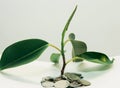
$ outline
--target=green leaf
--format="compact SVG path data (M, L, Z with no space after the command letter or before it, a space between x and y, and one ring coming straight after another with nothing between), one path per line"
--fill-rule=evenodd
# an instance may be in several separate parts
M69 36L70 41L71 40L75 40L75 34L74 33L70 33Z
M72 53L72 57L76 57L81 54L87 51L87 46L84 42L75 40L71 40L72 46L73 46ZM81 58L78 58L73 61L77 62L81 61Z
M98 52L86 52L84 53L80 55L78 55L82 58L83 58L88 61L96 63L108 65L108 64L112 64L114 60L115 59L111 60L109 59L108 56L102 53Z
M68 20L63 30L62 35L61 44L62 48L61 46L62 54L64 50L63 51L64 45L64 40L65 34L67 30L72 19L77 9L77 5L74 10Z
M37 59L48 46L48 42L44 41L45 40L35 39L27 39L29 40L25 40L17 42L7 47L4 51L1 58L0 65L0 70L2 70L8 68L19 66L25 64L26 64L33 61Z
M77 9L77 5L74 10L68 20L65 26L63 32L64 30L63 34L64 34L65 30L66 32L72 19Z
M55 63L59 63L60 54L58 53L54 53L50 56L50 60Z

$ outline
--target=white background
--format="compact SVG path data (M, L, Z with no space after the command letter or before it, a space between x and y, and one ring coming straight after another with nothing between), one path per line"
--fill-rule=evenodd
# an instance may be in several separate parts
M120 37L119 39L120 33L120 0L0 0L0 53L2 53L5 48L9 45L17 41L26 39L31 38L38 38L46 40L51 43L53 43L58 46L59 46L61 35L61 33L68 18L76 5L78 5L78 8L69 28L68 35L71 31L75 33L77 37L76 38L78 39L86 42L88 46L88 50L103 52L110 56L113 56L120 55ZM45 60L49 57L44 54L52 54L48 52L51 51L50 48L44 53L42 60Z

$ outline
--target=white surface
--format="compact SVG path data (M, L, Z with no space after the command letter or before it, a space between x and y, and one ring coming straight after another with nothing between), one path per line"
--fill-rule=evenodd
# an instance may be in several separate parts
M69 16L77 3L78 7L78 8L74 18L72 21L71 25L70 25L68 33L70 32L74 32L79 40L81 40L85 41L88 45L88 49L91 50L99 51L104 52L109 55L111 56L115 56L119 55L120 51L120 34L120 10L119 12L120 4L119 6L120 0L0 0L0 49L0 53L9 45L17 41L29 38L37 38L44 39L51 43L55 43L56 45L60 45L59 40L61 36L61 32ZM44 56L43 58L49 58Z
M47 62L42 62L36 61L29 64L22 66L14 68L3 70L5 71L0 72L0 88L42 88L40 84L41 78L47 76L58 76L59 74L59 66L55 66L53 63ZM72 72L83 73L81 74L85 77L83 78L88 80L93 84L90 86L85 88L120 88L120 83L119 85L120 79L119 75L120 71L120 68L119 70L120 64L120 57L115 57L115 61L112 67L109 68L109 67L98 65L90 63L85 62L80 64L72 63L69 64L66 69L67 72Z

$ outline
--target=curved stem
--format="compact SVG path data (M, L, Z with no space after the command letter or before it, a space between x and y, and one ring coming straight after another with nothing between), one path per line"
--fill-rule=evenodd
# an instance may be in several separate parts
M67 64L76 59L76 57L70 59L65 63Z
M64 73L65 67L66 67L66 63L64 51L64 39L65 33L64 30L62 34L61 47L61 53L63 61L63 65L61 71L61 77Z
M83 61L82 57L80 60L80 57L74 57L70 59L65 63L67 64L71 62L71 61L78 60Z
M66 30L66 26L67 27L66 25L62 33L61 46L61 53L63 61L63 65L61 71L61 77L64 73L65 67L66 67L66 63L64 51L64 39L67 28Z
M50 44L48 45L54 48L60 52L62 51L56 46L52 44Z
M64 53L62 53L63 63L63 65L61 71L61 77L64 73L64 72L66 65L65 57Z
M64 43L65 46L70 40L71 39L67 39Z

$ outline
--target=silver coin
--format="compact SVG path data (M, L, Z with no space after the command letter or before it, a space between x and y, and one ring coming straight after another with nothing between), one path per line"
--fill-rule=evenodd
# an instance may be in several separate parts
M86 80L82 79L80 81L83 86L88 86L92 84Z
M43 81L45 82L41 82L41 85L46 88L47 86L47 88L50 87L54 87L54 83L49 81Z
M62 80L58 81L54 84L55 88L66 88L70 85L69 81L65 80Z

